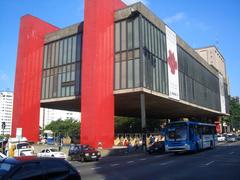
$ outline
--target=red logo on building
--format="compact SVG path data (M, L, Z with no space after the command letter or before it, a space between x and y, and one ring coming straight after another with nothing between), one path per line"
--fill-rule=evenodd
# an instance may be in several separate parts
M171 74L172 72L173 76L178 68L178 65L173 52L170 50L169 49L168 63L169 66L171 70Z

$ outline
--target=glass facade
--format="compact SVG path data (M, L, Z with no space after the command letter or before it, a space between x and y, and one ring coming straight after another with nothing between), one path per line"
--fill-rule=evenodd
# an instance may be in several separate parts
M115 23L115 78L115 89L124 89L131 88L140 87L140 48L139 41L140 43L139 28L139 19L138 17L130 19Z
M42 90L41 99L46 99L63 97L76 96L80 96L81 72L81 60L82 38L82 33L74 35L46 44L45 43L44 50L43 77L42 80Z
M179 73L180 96L180 99L196 104L202 106L216 110L221 111L220 100L219 79L196 60L185 51L179 46L177 47L178 51Z
M115 23L115 86L115 90L132 88L143 87L157 91L166 94L168 93L167 71L166 52L166 38L164 33L142 16L136 16L129 19L121 21Z
M168 76L167 61L166 38L165 32L163 32L148 20L140 14L136 14L130 18L115 22L115 76L114 86L115 90L136 88L139 87L143 87L164 94L168 94ZM183 49L177 45L179 69L179 83L180 99L188 102L219 111L221 111L219 85L219 79L196 60Z

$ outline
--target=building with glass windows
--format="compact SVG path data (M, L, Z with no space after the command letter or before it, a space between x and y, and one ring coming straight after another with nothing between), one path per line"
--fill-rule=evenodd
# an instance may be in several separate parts
M2 91L1 93L0 91L0 130L1 134L10 135L11 135L12 118L13 102L13 93L11 92L6 91Z
M94 0L85 2L84 22L60 29L30 15L23 16L21 21L15 87L15 92L13 120L13 135L17 127L23 127L23 134L33 141L37 140L37 130L30 134L27 129L30 126L35 127L40 113L35 108L40 107L77 111L81 112L81 143L88 144L96 147L100 144L104 147L112 147L114 137L114 116L140 117L142 124L142 129L146 127L147 119L180 119L193 118L201 120L209 120L213 122L229 114L228 89L227 78L223 76L196 52L162 21L151 12L147 7L140 3L127 6L119 0L106 0L102 2ZM27 111L31 111L31 117L25 117ZM21 93L25 96L25 100L18 98ZM20 71L27 72L22 75Z

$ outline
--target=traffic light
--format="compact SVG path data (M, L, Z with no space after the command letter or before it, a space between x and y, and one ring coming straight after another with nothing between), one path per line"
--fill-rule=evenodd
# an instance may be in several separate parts
M2 129L5 129L6 125L6 122L2 122Z

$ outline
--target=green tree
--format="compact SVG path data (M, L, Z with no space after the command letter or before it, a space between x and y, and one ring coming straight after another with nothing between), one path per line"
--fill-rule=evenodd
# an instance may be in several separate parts
M115 133L141 133L142 131L141 123L141 119L140 118L126 117L120 117L116 116L115 119ZM158 132L160 128L160 125L164 122L162 122L158 119L147 119L146 125L148 126L146 128L148 132Z
M237 99L238 98L233 97L230 97L230 116L227 118L225 118L225 121L230 124L231 124L233 128L238 129L240 129L240 105Z
M77 121L73 119L68 119L64 120L58 119L57 121L53 121L45 127L45 130L51 130L56 134L61 134L65 136L75 137L80 136L80 122Z

